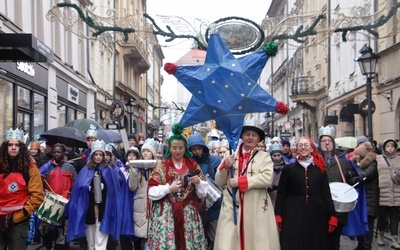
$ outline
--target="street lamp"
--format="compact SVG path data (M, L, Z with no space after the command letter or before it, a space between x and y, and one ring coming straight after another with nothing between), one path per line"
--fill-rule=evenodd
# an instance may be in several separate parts
M130 116L130 130L129 128L130 134L131 134L135 133L133 131L133 120L132 122L133 112L134 106L138 105L137 104L134 99L135 98L129 98L126 104L125 105L129 108L129 112L127 112Z
M163 137L165 126L165 125L162 120L160 123L158 134L158 137L161 138L161 142L163 142Z
M377 56L369 45L365 44L361 49L360 51L360 55L356 60L359 64L360 69L362 74L367 77L366 87L367 101L368 108L367 112L368 120L367 118L368 126L368 137L371 142L373 140L372 119L372 95L371 82L374 77L376 73L375 70L377 62L379 56Z

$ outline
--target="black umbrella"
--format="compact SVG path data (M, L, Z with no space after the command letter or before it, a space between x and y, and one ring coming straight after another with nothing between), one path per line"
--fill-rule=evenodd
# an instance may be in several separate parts
M83 148L87 148L86 137L85 133L84 132L72 127L56 127L58 128L51 129L47 131L40 135L40 137L44 139L51 145L53 145L57 143L61 143L66 145L67 146L72 147Z
M118 134L110 130L99 129L98 131L97 129L98 135L98 140L102 140L107 143L112 143L121 142L122 140L121 136Z
M64 127L73 127L77 129L86 133L89 129L91 124L92 125L97 129L100 130L100 129L104 129L99 123L94 120L85 118L81 119L79 119L71 121L64 125Z

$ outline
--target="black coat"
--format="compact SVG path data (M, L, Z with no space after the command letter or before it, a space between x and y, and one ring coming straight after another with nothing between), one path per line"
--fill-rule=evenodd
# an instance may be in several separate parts
M369 216L377 217L378 213L379 201L379 182L377 166L377 162L373 153L368 153L368 156L361 160L361 162L356 168L361 177L361 178L366 177L365 183L364 184L366 192L367 210Z
M282 216L282 230L280 236L281 250L291 249L304 250L315 250L328 249L328 222L331 216L335 216L335 212L330 190L327 176L325 172L321 172L319 168L312 164L308 166L307 170L302 166L296 162L288 165L283 169L280 179L275 209L276 215ZM308 202L305 201L308 195Z

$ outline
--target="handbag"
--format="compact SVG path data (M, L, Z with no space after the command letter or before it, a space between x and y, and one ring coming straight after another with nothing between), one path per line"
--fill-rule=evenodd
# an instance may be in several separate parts
M386 162L388 166L391 179L395 185L400 185L400 176L398 176L396 172L391 167L388 160L385 156L382 155L382 156Z

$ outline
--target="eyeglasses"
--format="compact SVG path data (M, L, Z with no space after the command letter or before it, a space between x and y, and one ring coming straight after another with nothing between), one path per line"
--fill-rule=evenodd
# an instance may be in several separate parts
M298 146L296 147L301 148L307 148L311 147L311 144L310 143L306 143L302 144L304 143L300 143L296 145Z

